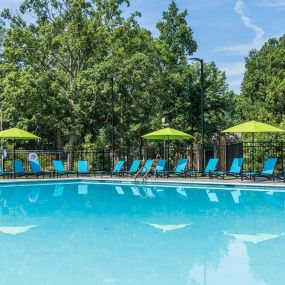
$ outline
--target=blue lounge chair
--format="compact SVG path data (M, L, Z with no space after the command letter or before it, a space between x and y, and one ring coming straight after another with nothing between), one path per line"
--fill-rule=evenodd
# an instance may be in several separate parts
M142 167L140 174L143 175L147 174L151 169L153 164L153 160L147 160L145 163L144 167Z
M255 182L256 177L264 177L270 180L272 179L273 181L275 180L275 176L274 171L276 166L277 160L277 158L267 158L264 165L263 170L260 172L254 172L256 171L250 172L252 171L247 171L243 172L241 176L241 180L243 180L245 178L253 179Z
M244 161L244 159L242 158L234 158L234 160L233 160L230 168L229 171L214 171L211 173L211 177L215 176L217 177L221 176L223 180L225 178L225 174L226 175L237 177L241 175L242 166Z
M2 167L0 165L0 176L2 176L4 180L5 176L10 176L10 178L12 178L14 174L14 172L10 171L12 172L8 171L3 171Z
M123 160L119 160L114 167L114 168L111 173L111 175L115 175L117 176L123 173L122 172L122 171L124 164L125 161Z
M66 175L67 175L67 178L69 174L74 174L78 173L76 171L72 171L66 170L64 169L63 162L60 160L53 160L54 172L57 177L59 176Z
M179 159L176 167L174 171L158 171L157 174L160 175L164 175L168 177L171 174L179 176L185 176L186 178L186 172L188 160L186 159Z
M177 166L174 172L172 173L175 175L182 176L180 175L185 175L186 173L187 166L188 160L186 159L180 159L178 162Z
M165 171L166 160L165 159L162 159L158 160L156 165L154 169L153 168L153 173L155 177L158 177L161 173Z
M82 175L89 175L90 171L89 170L89 165L88 161L79 160L77 164L77 176Z
M14 178L16 178L18 176L24 176L29 177L27 176L32 174L33 173L25 171L23 164L24 163L20 160L14 160L13 164L14 166Z
M144 165L144 166L139 169L136 174L135 177L138 177L140 175L144 176L150 172L152 167L153 161L152 159L148 160L147 160Z
M96 173L100 173L103 174L108 172L106 171L101 171L97 170L99 171L94 170L94 171L89 169L89 165L88 161L84 160L79 160L77 164L77 177L81 175L85 175L94 174L94 177Z
M156 177L162 172L166 170L164 169L166 165L166 163L167 161L163 159L164 160L158 160L157 164L154 170L154 176Z
M141 161L142 160L134 160L129 170L125 171L122 171L122 174L125 175L135 175L137 172L139 168Z
M187 172L188 176L190 176L190 178L193 174L196 180L198 174L202 175L203 176L208 175L210 179L212 173L215 171L216 171L219 159L220 158L210 158L208 162L205 170L203 171L199 171L191 170Z
M122 170L125 161L123 160L119 160L114 167L114 169L110 171L104 170L96 170L94 171L94 175L98 174L102 174L100 175L103 176L103 174L111 174L111 176L114 175L119 176L117 175L123 174L123 168Z
M42 175L44 177L46 174L50 176L51 178L52 172L50 171L43 171L41 167L40 162L37 160L30 160L29 162L31 170L31 174L33 174L37 176L37 178Z

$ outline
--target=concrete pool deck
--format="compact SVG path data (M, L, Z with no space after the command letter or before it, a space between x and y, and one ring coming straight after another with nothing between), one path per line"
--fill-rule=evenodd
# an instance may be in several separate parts
M117 182L121 181L126 182L137 182L139 183L144 182L153 183L157 183L161 182L166 183L190 184L205 185L205 184L212 185L223 185L246 186L267 186L279 188L284 188L285 192L285 183L282 181L275 181L269 180L262 178L255 181L251 180L245 180L241 181L240 179L209 179L208 177L198 178L197 179L193 178L181 178L177 177L165 178L149 178L143 181L142 178L135 179L130 177L121 178L123 177L111 177L108 175L104 176L90 177L85 176L75 177L77 176L54 178L37 178L31 177L27 178L5 179L0 179L0 184L10 183L14 183L21 182L19 183L28 182L44 182L51 181L49 182L64 181L93 181L112 181Z

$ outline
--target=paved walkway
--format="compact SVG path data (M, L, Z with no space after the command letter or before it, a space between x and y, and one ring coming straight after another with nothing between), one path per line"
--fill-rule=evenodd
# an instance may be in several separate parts
M245 180L241 181L240 179L230 178L224 179L209 179L208 177L198 178L197 179L193 178L186 178L188 179L177 177L172 177L168 178L157 178L159 179L152 178L148 178L145 182L149 182L180 183L191 183L191 184L195 183L199 184L230 185L246 185L255 186L253 185L260 186L272 186L285 187L285 183L282 181L276 181L274 182L265 178L259 178L255 181L251 180ZM7 183L36 181L40 182L41 181L53 181L64 180L68 181L73 180L94 180L98 181L102 180L115 181L123 181L134 182L135 180L134 178L128 177L123 178L121 177L99 176L95 177L89 176L90 177L84 176L80 177L73 176L66 178L67 177L55 178L35 178L31 177L27 178L7 179L1 179L0 183ZM139 182L143 182L143 178L139 178L135 181Z

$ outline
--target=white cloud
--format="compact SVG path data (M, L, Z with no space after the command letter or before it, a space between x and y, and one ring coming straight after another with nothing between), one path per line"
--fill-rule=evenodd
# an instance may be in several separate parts
M227 81L229 86L229 90L233 91L237 94L240 94L241 85L243 80L243 77L239 77L237 78L227 78Z
M219 69L225 72L226 74L227 80L229 87L229 89L234 91L235 93L239 94L240 92L240 88L243 78L245 70L245 65L244 61L240 61L242 62L236 62L228 63L218 64Z
M282 8L285 8L285 0L266 0L262 1L256 4L257 6L264 7Z
M226 73L227 77L243 76L245 69L245 63L243 62L236 62L234 63L229 63L220 65L219 68Z
M234 10L240 15L241 19L245 26L246 26L253 30L256 34L254 41L259 42L262 38L264 34L264 32L261 28L256 25L252 23L252 21L249 17L245 15L244 10L244 4L242 0L238 0L235 5Z
M237 0L234 7L235 12L239 15L244 25L255 32L255 36L253 40L251 42L247 43L235 44L222 47L215 49L216 52L224 52L243 55L247 54L249 50L253 49L257 49L261 47L264 41L263 39L264 33L263 29L252 22L252 20L247 16L246 15L244 11L245 7L243 0Z
M241 84L243 80L243 78L239 78L237 79L228 79L229 88L237 93L241 92L240 91Z
M216 52L223 52L231 54L240 55L245 55L252 49L259 49L262 45L262 43L250 42L251 43L237 44L229 45L215 49L213 50Z

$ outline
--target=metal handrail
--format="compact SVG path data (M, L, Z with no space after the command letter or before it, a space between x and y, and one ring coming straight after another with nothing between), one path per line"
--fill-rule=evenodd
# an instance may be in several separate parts
M143 183L146 179L147 181L147 177L151 170L154 170L155 171L154 167L151 167L145 174L143 177Z
M145 169L147 170L148 169L144 166L142 166L135 175L134 178L136 182L137 177L140 175L144 168Z

